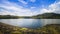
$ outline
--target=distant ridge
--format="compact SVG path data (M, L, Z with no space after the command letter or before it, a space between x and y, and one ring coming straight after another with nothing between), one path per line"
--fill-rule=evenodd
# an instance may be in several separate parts
M40 14L32 16L18 16L6 15L0 15L0 19L15 19L22 18L27 19L25 18L31 19L29 18L36 19L60 19L60 14L54 13L43 13L45 14Z
M44 19L60 19L60 14L52 13L43 13L45 14L40 14L32 17L35 17L33 18Z

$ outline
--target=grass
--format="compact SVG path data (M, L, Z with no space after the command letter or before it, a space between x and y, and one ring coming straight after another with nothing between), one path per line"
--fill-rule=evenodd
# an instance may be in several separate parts
M60 34L60 24L49 24L41 28L34 29L24 28L13 26L7 24L1 23L0 24L0 34Z

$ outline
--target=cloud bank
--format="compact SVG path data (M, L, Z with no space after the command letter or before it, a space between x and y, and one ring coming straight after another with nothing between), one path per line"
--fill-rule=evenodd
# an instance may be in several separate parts
M43 9L39 8L38 10L34 11L32 11L32 8L36 8L35 7L31 7L31 9L29 9L23 7L18 5L19 4L8 2L10 1L4 0L6 1L2 0L2 3L0 3L0 15L11 15L24 16L30 16L40 14L48 12L49 13L53 12L54 13L59 13L60 15L60 1L58 2L56 2L50 5L46 8L41 8ZM29 3L22 0L18 0L18 1L24 3L22 4L26 4ZM37 0L30 0L31 2L35 2Z
M50 5L49 5L47 9L44 8L40 11L43 13L56 13L60 14L60 1L58 2L56 2Z

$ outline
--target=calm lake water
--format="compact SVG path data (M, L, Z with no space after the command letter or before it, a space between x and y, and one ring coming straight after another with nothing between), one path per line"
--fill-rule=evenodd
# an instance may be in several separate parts
M60 24L60 19L0 19L0 22L4 23L15 26L22 27L32 28L36 28L44 26L47 24Z

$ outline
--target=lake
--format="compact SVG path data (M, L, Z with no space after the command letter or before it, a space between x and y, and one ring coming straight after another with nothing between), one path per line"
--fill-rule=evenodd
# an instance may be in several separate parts
M0 19L0 22L11 25L21 27L34 28L38 28L44 26L48 24L60 24L60 19Z

